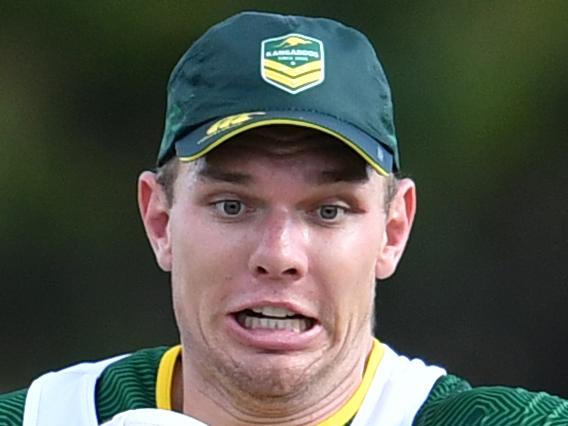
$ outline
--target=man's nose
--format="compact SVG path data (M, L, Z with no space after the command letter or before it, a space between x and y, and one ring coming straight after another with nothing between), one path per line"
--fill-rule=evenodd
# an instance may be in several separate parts
M284 212L271 212L257 228L255 245L249 261L249 268L254 277L269 279L295 281L306 275L308 267L308 256L306 251L308 235L308 229L301 221Z

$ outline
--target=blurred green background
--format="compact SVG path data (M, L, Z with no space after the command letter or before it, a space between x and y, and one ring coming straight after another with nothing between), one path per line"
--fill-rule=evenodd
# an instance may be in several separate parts
M190 43L210 25L238 11L256 9L333 17L364 31L376 46L393 88L404 171L418 182L419 212L414 233L397 275L378 287L378 335L397 350L439 364L477 384L508 383L568 396L568 242L568 127L568 1L516 1L248 1L0 1L0 392L26 386L37 374L81 360L95 359L147 346L175 343L176 333L170 308L168 276L158 270L142 230L135 199L135 182L140 170L152 167L161 135L165 105L165 87L171 68Z

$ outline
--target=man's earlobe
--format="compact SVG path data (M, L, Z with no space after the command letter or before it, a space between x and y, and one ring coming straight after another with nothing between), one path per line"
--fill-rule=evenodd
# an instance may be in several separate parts
M138 180L138 201L139 209L146 233L155 255L158 265L165 271L171 271L171 241L169 229L169 205L163 187L156 180L156 174L149 171L145 171L140 176Z
M376 278L381 279L385 279L392 275L395 271L405 249L413 223L416 210L416 192L414 182L409 179L402 179L398 183L396 192L390 204L383 237L385 241L381 249L381 252L376 265Z

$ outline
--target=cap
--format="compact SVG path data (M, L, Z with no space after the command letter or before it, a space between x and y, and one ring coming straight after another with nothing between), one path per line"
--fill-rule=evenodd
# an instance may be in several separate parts
M169 80L165 129L158 157L158 165L162 165L175 154L183 161L191 161L201 157L230 138L249 129L266 125L283 124L312 128L332 135L351 147L381 174L386 175L399 170L399 156L393 120L393 110L390 89L381 65L369 40L361 32L330 19L283 15L255 12L242 12L212 27L193 44L176 65Z

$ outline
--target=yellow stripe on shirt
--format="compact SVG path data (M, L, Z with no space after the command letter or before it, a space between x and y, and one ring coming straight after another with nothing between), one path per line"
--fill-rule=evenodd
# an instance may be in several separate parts
M174 374L176 362L181 353L181 345L177 345L167 350L161 358L158 370L156 384L156 406L161 409L168 410L172 410L172 397L171 397Z
M382 344L376 339L374 339L373 346L369 355L361 383L353 395L342 408L317 426L334 426L347 424L355 415L361 407L373 380L377 369L384 355L385 350Z

